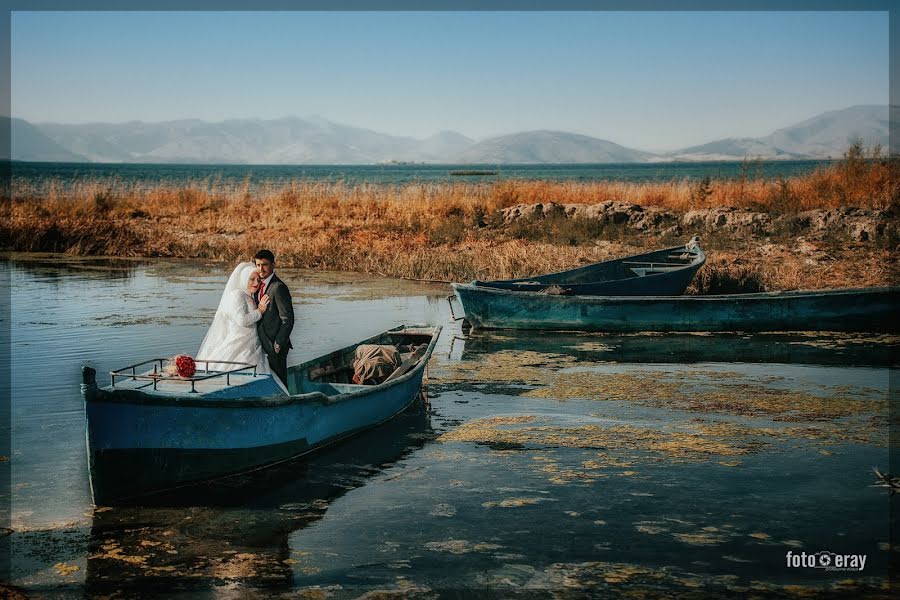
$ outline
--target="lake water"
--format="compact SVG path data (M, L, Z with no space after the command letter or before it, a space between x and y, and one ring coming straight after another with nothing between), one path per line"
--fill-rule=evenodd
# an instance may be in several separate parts
M764 177L772 179L805 174L833 162L824 160L739 162L727 161L678 163L526 165L381 165L229 165L54 163L12 162L13 190L43 188L51 179L61 186L87 180L112 179L122 185L150 186L158 184L214 186L229 189L238 188L246 183L253 187L269 184L277 186L294 181L341 182L396 185L413 183L490 182L509 179L567 181L601 181L664 182L687 179L713 178ZM456 176L451 173L462 169L496 171L497 175L477 176Z
M136 507L92 507L87 472L79 367L88 363L101 373L149 358L197 351L231 266L183 261L147 261L15 254L0 266L10 276L12 293L11 534L3 538L12 550L10 581L33 596L354 598L380 591L391 597L574 597L728 595L853 597L878 591L887 581L889 500L885 489L874 486L873 465L888 471L888 425L897 338L850 335L625 335L496 332L467 335L450 316L446 287L362 276L279 270L293 292L297 321L289 363L303 361L401 323L435 323L446 327L428 369L427 400L384 426L280 467L159 497ZM863 572L787 566L787 553L866 554Z

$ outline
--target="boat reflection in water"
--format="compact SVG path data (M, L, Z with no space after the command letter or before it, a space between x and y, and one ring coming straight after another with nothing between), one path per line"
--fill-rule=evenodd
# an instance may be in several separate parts
M290 534L323 518L332 502L352 490L365 485L434 437L429 413L420 399L407 410L384 425L314 454L253 473L223 479L141 499L141 505L95 508L89 542L85 588L88 597L111 592L171 595L212 588L245 586L275 591L292 588L294 565L288 541Z
M464 338L454 338L452 353L465 359L501 351L528 351L572 355L580 360L627 363L688 363L721 362L770 363L878 367L898 365L900 336L887 334L810 332L736 333L590 333L534 331L472 331Z

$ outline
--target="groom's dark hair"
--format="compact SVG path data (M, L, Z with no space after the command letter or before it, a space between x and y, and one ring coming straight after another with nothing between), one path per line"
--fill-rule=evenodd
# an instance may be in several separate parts
M274 253L270 250L266 249L262 249L255 254L254 259L267 260L273 263L275 262L275 257Z

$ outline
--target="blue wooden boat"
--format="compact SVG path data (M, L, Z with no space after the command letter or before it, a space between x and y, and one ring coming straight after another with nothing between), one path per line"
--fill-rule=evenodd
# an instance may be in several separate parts
M563 295L620 296L657 296L682 295L707 258L699 244L699 237L694 237L688 244L617 259L599 262L573 269L533 277L504 280L485 281L475 280L471 285L506 290L528 292L542 292Z
M898 331L896 308L900 303L900 287L754 293L707 296L570 296L506 290L468 284L451 284L465 312L465 317L476 329L528 329L620 332L661 331L695 332L700 331L841 331L886 332Z
M269 374L257 374L252 365L235 365L227 371L199 371L189 379L161 375L163 359L156 359L111 372L112 385L99 389L94 370L85 366L81 388L85 405L87 446L92 492L95 504L112 504L183 485L251 471L291 459L383 423L407 408L420 393L425 369L440 334L441 327L398 327L318 358L289 368L286 387ZM359 344L389 344L399 348L403 362L384 382L377 385L351 384L353 354Z

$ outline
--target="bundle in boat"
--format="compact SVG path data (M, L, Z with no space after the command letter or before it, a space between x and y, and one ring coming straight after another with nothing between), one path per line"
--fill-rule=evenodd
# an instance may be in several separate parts
M397 346L378 344L363 344L356 348L352 362L348 364L328 365L312 369L309 373L309 380L323 381L343 373L352 373L349 382L360 385L377 385L386 382L403 375L416 366L427 350L427 344L413 344Z

